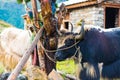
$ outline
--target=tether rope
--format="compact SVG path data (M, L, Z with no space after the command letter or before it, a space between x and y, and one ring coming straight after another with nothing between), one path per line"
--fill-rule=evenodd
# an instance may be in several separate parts
M42 47L44 51L49 52L55 52L59 51L66 50L73 47L81 41L79 41L70 46L62 49L51 50L45 49L43 45L42 44L41 42L41 47Z
M75 44L77 44L81 41L79 41L70 46L62 49L50 50L45 49L45 48L40 41L40 44L42 48L45 52L46 55L49 59L50 60L55 63L56 63L56 60L50 57L47 53L48 52L54 52L59 51L66 50L75 46L77 45ZM77 48L76 46L76 51L72 57L76 57L75 56L79 50L81 48L79 47Z

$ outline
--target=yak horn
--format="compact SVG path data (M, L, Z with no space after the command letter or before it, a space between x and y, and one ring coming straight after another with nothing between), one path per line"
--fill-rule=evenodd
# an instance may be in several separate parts
M75 37L76 40L82 40L83 39L85 34L84 27L84 20L82 21L81 32L80 30L79 35L78 33Z
M73 25L69 20L69 22L71 26L71 30L69 31L73 32Z

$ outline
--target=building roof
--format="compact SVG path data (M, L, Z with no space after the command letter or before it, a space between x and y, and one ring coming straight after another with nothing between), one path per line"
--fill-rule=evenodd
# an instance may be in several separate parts
M64 3L66 5L70 5L78 3L85 2L89 0L69 0L61 3ZM60 2L59 6L61 4Z
M63 3L65 4L67 9L74 9L75 8L87 6L97 4L97 0L70 0L68 1L67 1L60 3L57 5L59 6Z

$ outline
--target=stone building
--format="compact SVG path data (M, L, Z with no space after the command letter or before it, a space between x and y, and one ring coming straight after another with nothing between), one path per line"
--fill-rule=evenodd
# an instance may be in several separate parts
M116 27L120 26L120 0L69 0L63 3L65 4L67 9L68 9L68 11L67 15L64 20L64 24L65 26L69 26L69 23L66 21L70 21L72 22L74 26L79 26L77 25L80 20L83 19L85 20L85 25L89 25L87 26L91 25L98 26L105 28L109 28Z

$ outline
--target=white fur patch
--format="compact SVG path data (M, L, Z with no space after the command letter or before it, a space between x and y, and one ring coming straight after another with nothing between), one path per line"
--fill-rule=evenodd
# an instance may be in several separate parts
M22 56L30 45L31 45L31 39L30 41L31 38L29 32L27 30L23 30L15 28L8 28L4 30L1 34L1 46L5 51L5 52L9 54L10 53L14 53L20 56Z
M0 64L1 62L4 67L5 67L6 71L12 71L20 60L23 55L29 47L31 44L31 35L30 37L31 33L27 30L23 30L15 28L8 28L4 30L0 35ZM31 58L29 58L28 62L26 64L27 66L31 65Z

